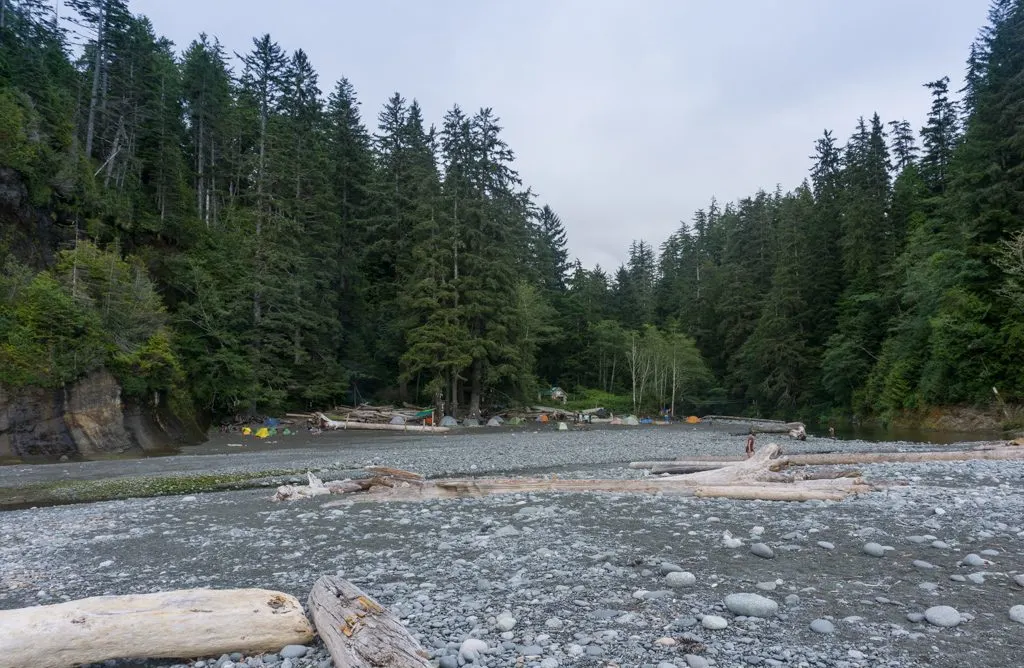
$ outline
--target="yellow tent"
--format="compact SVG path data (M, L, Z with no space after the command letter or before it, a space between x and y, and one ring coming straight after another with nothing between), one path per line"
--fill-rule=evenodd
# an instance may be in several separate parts
M256 431L255 436L258 438L267 438L269 435L269 431L267 427L262 427Z
M690 424L696 424L700 422L700 418L696 416L691 416L686 417L686 422Z

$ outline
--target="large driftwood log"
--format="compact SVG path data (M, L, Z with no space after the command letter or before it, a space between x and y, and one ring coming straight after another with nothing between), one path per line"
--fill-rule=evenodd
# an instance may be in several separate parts
M840 453L814 454L796 454L780 457L774 468L790 465L847 465L881 463L909 463L945 461L994 460L1024 460L1024 450L1016 447L1003 448L939 451L875 453Z
M308 607L319 634L338 668L424 668L430 666L426 652L393 615L350 582L333 576L324 576L314 584L308 600Z
M962 450L936 451L859 453L855 452L842 453L794 454L780 456L770 467L775 470L789 466L809 466L830 465L835 466L880 463L911 463L935 461L1000 460L1024 460L1024 450L1019 447L987 447ZM695 458L666 461L636 461L629 464L630 469L648 469L657 474L664 473L687 473L699 471L708 471L732 466L747 461L741 458L724 457L715 460Z
M363 422L340 420L334 420L319 412L313 414L322 429L333 430L376 430L429 433L447 433L451 428L438 426L394 424Z
M239 652L273 652L289 644L307 644L314 638L314 632L298 600L284 593L260 589L189 589L138 595L92 597L58 604L0 611L0 668L62 668L114 659L147 658L185 658Z

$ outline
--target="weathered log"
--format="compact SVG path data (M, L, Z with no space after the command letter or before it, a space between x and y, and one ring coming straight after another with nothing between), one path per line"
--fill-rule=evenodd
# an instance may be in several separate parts
M748 484L699 484L685 480L685 476L636 480L580 479L518 479L487 478L438 480L419 483L404 482L388 486L375 486L357 497L361 500L396 501L415 501L435 499L477 497L499 494L589 492L661 494L679 496L701 496L729 498L802 501L811 499L832 500L870 489L858 479L847 478L838 480L820 481L809 480L790 483L757 482ZM349 501L329 501L322 507L331 507L345 504ZM289 498L303 498L298 495Z
M1024 460L1024 450L1015 447L986 450L963 450L877 453L854 453L794 454L781 457L772 465L773 469L790 465L804 466L809 465L850 465L880 463L912 463L944 461L995 460Z
M764 475L764 480L768 482L785 483L812 480L834 480L840 478L858 478L862 475L860 471L855 469L837 469L832 467L821 469L803 469L802 467L790 473L783 473L770 471Z
M237 652L273 652L289 644L307 644L314 638L314 632L297 598L280 592L260 589L189 589L137 595L99 596L57 604L0 611L0 668L63 668L115 659L150 658L187 658Z
M670 462L650 467L652 474L656 475L667 474L684 474L715 470L733 465L737 462L709 462L705 463L693 462L687 462L675 463Z
M735 457L689 457L685 459L658 461L636 461L629 463L628 467L634 469L652 469L676 465L683 467L689 467L696 468L706 466L710 468L701 470L710 470L715 467L720 468L723 466L729 465L744 461L743 457L737 456Z
M334 420L319 412L314 414L322 429L331 430L380 430L410 432L443 433L450 431L448 427L424 425L402 425L371 422L362 422L342 420Z
M382 476L387 476L399 480L423 480L424 478L421 474L396 468L381 466L367 466L363 469Z
M865 485L855 485L839 490L817 489L809 489L787 485L764 484L766 485L733 485L700 487L696 489L695 496L705 498L724 498L736 500L751 500L799 502L816 500L827 501L841 501L852 493L860 493L870 491L870 487Z
M736 462L729 466L674 477L670 479L684 479L690 484L715 485L724 485L749 484L763 482L763 477L768 471L773 459L777 458L782 451L777 444L770 443L758 449L750 458Z
M852 465L878 463L914 463L934 461L1001 460L1013 460L1024 459L1024 449L1014 446L998 447L974 448L965 450L867 453L863 452L800 454L783 455L771 464L771 470L777 470L790 465L799 466L830 465ZM712 470L737 464L747 460L727 457L713 460L697 458L669 461L636 461L629 464L630 469L648 469L655 473L686 473L704 470Z
M427 653L392 614L350 582L334 576L323 576L315 583L309 596L308 607L318 632L338 668L368 668L377 667L400 668L424 668L430 666Z

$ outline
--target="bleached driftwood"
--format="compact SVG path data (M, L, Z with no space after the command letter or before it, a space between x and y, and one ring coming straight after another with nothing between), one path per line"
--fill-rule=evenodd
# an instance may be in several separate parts
M536 478L477 478L449 479L429 481L409 472L397 471L398 475L379 475L373 478L354 481L342 481L344 486L333 483L319 483L323 489L313 490L308 486L279 488L273 500L289 500L327 493L344 494L363 492L359 499L402 501L483 496L508 493L541 492L578 492L655 493L686 496L710 496L726 498L805 501L813 499L830 500L840 499L850 494L868 491L872 488L858 477L839 477L835 479L813 480L773 473L769 467L780 450L776 444L769 444L754 457L730 468L697 474L633 480Z
M382 423L339 420L333 420L322 413L318 412L313 415L321 429L334 430L373 430L432 433L442 433L450 431L448 427L424 425L388 424Z
M867 453L860 452L782 455L770 464L775 471L789 466L835 466L880 463L912 463L936 461L1005 460L1024 460L1024 449L1013 446L996 447L987 445L965 450ZM719 469L736 465L746 460L738 458L668 460L664 461L636 461L629 464L629 468L650 470L654 473L686 473Z
M314 584L308 600L308 607L319 634L332 657L335 666L347 668L368 668L385 666L389 668L429 668L428 655L396 617L350 582L334 576L324 576Z
M147 658L187 658L237 652L274 652L289 644L305 644L312 641L315 633L298 600L284 593L260 589L187 589L147 594L93 597L57 604L0 611L0 668L62 668L114 659Z

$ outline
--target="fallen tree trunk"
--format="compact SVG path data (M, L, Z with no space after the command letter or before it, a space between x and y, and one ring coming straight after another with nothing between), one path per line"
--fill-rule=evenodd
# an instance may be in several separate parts
M842 465L884 463L910 463L946 461L993 460L1024 460L1024 450L1014 447L1005 448L939 451L875 453L839 453L813 454L795 454L781 457L774 468L790 465L804 466L809 465Z
M357 498L361 500L392 501L414 501L453 498L479 497L502 494L587 492L660 494L676 496L683 496L790 501L825 500L840 500L848 495L871 491L871 487L858 480L847 478L826 486L814 486L797 483L778 483L768 482L745 485L697 485L668 477L648 480L540 479L474 479L435 481L419 485L402 484L386 488L373 488ZM333 501L323 504L325 508L345 504L349 501Z
M350 582L334 576L320 577L314 585L308 599L308 607L317 629L336 666L340 668L368 668L386 666L390 668L425 668L431 665L427 659L428 655L396 617Z
M334 420L321 413L316 413L315 416L322 429L335 430L381 430L411 432L442 433L450 431L448 427L422 425L413 425L377 423Z
M844 452L782 455L770 465L774 471L787 466L852 465L878 463L914 463L934 461L1005 460L1024 460L1024 449L1014 446L1008 447L988 447L963 450L937 451L860 453L854 452ZM719 469L736 465L748 460L740 458L722 458L715 460L696 459L665 461L638 461L628 464L631 469L648 469L655 473L686 473Z
M237 652L273 652L289 644L305 644L312 641L314 632L297 599L281 592L259 589L189 589L138 595L92 597L58 604L0 611L0 667L64 668L114 659L149 658L187 658Z

